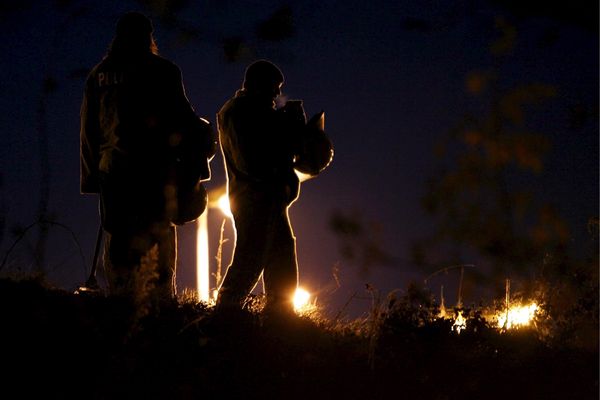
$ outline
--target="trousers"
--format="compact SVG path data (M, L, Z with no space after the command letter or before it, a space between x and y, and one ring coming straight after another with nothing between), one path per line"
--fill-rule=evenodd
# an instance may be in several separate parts
M164 186L159 182L154 182L150 179L145 180L124 173L120 174L100 174L100 207L102 223L105 233L104 265L111 295L123 295L129 297L144 292L150 292L156 299L171 300L176 296L175 275L177 251L176 228L169 220L165 211Z
M176 234L175 227L163 222L154 224L147 230L134 231L128 230L122 232L116 231L105 234L104 264L110 293L112 295L129 297L141 291L145 291L158 301L170 301L176 296L175 274L176 258Z
M277 199L260 196L245 196L231 200L231 206L236 234L235 246L232 262L228 267L219 291L217 305L242 305L257 283L262 273L266 297L266 307L280 307L292 309L293 298L298 282L298 271L296 251L296 241L290 224L288 212L288 204Z

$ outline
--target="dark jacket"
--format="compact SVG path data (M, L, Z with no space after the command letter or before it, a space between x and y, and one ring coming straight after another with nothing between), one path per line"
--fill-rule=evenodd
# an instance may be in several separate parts
M221 147L227 171L229 196L234 209L236 200L240 195L247 196L250 191L254 199L260 199L261 194L273 199L279 199L285 204L291 204L299 195L299 181L294 169L294 159L298 153L300 130L305 123L296 121L284 112L275 109L271 99L253 95L242 89L237 92L235 96L224 104L217 115L217 125Z
M82 193L99 193L99 172L110 174L126 172L131 178L152 176L154 182L164 177L165 166L169 163L170 149L178 139L176 134L178 125L197 117L184 92L179 68L167 60L149 52L133 57L107 55L90 73L86 83L83 101L81 106L80 155L81 165L80 188Z
M81 109L80 154L81 165L80 186L81 193L100 193L100 210L103 227L109 232L130 229L143 229L153 222L169 220L177 225L196 219L206 207L206 193L200 182L210 178L209 163L216 150L216 138L209 122L198 117L186 97L179 68L169 61L147 51L143 54L107 55L91 72L87 80Z

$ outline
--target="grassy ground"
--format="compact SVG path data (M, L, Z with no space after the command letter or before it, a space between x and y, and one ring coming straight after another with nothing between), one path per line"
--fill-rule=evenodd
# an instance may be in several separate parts
M472 321L461 334L455 334L448 320L432 320L424 323L417 308L395 307L364 320L335 322L313 317L268 318L257 312L244 312L227 315L214 313L212 309L189 301L152 311L131 308L122 302L101 296L79 295L48 287L35 280L17 281L2 278L0 282L0 351L3 370L0 387L0 398L115 399L121 398L174 399L401 399L598 399L598 346L572 348L545 341L531 329L502 333L481 321Z

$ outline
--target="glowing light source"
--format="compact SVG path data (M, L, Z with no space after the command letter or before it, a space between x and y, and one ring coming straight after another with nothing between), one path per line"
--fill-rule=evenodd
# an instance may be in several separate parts
M209 202L205 210L197 220L196 261L196 284L199 301L207 302L211 301L211 294L213 300L217 298L218 289L210 290L210 264L209 249L208 226L208 216L209 210L217 208L228 218L232 218L227 192L223 192L223 188L209 193ZM220 276L220 270L216 272L217 278L217 285L219 284ZM222 195L217 198L218 194ZM217 256L221 256L218 252Z
M512 306L506 311L501 311L496 315L498 328L503 328L510 329L529 325L533 320L539 308L537 304L534 302L527 305Z
M452 330L456 331L459 335L462 330L466 329L466 320L463 316L463 312L458 310L458 314L452 327Z
M298 287L296 290L293 301L294 307L294 308L296 312L301 311L306 308L309 304L310 295L307 291L302 288Z
M197 226L197 271L196 275L197 281L197 285L198 297L200 301L208 302L210 298L209 283L209 257L208 234L208 224L207 211L206 209L198 219Z
M232 218L232 214L231 212L228 194L226 192L218 198L217 202L217 206L226 217Z

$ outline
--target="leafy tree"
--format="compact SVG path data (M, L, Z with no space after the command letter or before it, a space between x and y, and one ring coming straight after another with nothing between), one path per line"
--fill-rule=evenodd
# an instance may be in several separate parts
M329 227L337 238L339 250L342 257L350 263L358 267L361 278L365 278L373 267L377 267L389 265L394 262L394 257L382 248L380 239L381 229L380 224L371 221L366 222L360 212L343 212L339 210L334 210L329 220Z
M417 242L412 249L416 264L429 267L438 263L442 266L477 261L479 268L468 275L482 283L501 283L505 277L520 278L540 278L549 290L553 284L583 268L578 274L593 277L588 266L584 267L568 257L567 246L571 236L570 228L550 200L536 198L534 188L536 182L544 170L544 163L552 144L547 135L530 122L540 108L559 95L559 88L532 80L528 82L511 82L502 72L511 61L511 56L518 44L519 24L531 16L551 17L553 27L567 23L593 30L586 16L572 12L561 15L555 7L543 12L541 7L518 6L516 2L498 0L497 4L508 11L508 16L496 16L495 26L499 35L488 47L493 60L489 69L472 71L466 78L465 89L479 107L475 113L468 114L444 137L435 150L438 161L436 171L428 181L422 203L426 212L434 218L437 227L432 235ZM572 110L570 125L576 129L598 114L590 107L581 105ZM434 254L444 254L435 260L431 259ZM585 288L586 294L594 290ZM548 45L543 40L539 45Z

